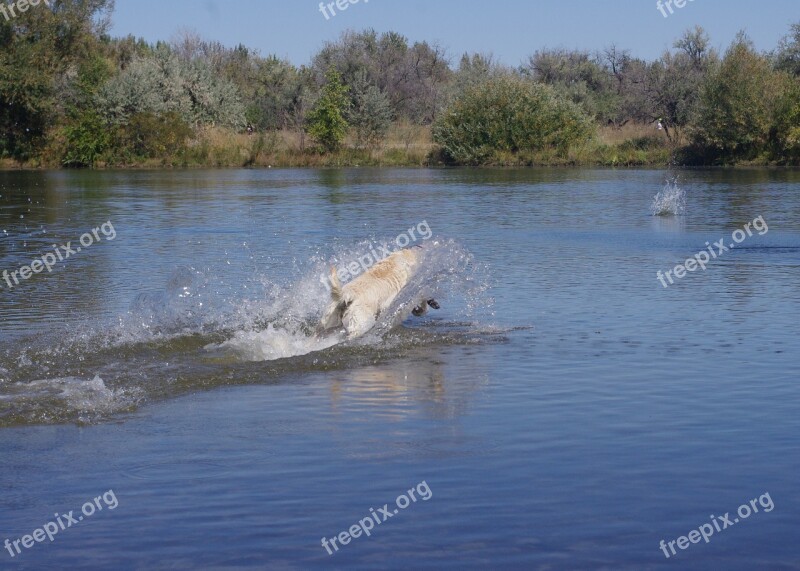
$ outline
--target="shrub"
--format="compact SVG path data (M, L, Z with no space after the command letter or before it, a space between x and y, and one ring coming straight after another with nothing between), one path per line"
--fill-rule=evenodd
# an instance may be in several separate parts
M185 61L162 45L152 55L136 56L126 68L103 85L97 96L97 106L101 108L109 121L115 124L126 124L133 115L147 113L158 115L173 112L178 114L184 122L194 125L213 125L226 126L239 129L245 126L245 110L235 85L227 79L216 74L207 62L200 60Z
M66 154L63 159L64 166L75 167L92 167L99 158L110 148L112 140L112 133L107 124L100 115L94 112L87 112L71 120L65 128L66 144Z
M769 135L778 89L779 73L775 72L767 59L756 52L751 42L741 34L728 50L720 66L711 74L702 91L698 120L693 132L693 141L703 156L717 162L730 162L755 159L765 150Z
M433 130L434 141L443 147L446 157L453 163L475 165L489 163L496 153L515 153L553 148L562 156L566 155L571 146L590 137L595 132L591 119L575 104L561 97L549 86L512 77L503 77L489 80L479 85L467 88L461 96L457 97L436 123Z
M347 134L348 124L344 116L350 106L347 95L347 88L343 85L341 76L335 69L331 68L326 75L327 80L321 96L312 110L308 118L309 132L323 148L326 152L334 152L338 150Z
M191 129L176 112L169 112L159 115L145 112L132 115L128 123L120 128L119 150L127 152L132 158L165 158L172 157L184 151L186 147L186 141L193 134Z
M777 101L774 114L773 127L770 134L772 155L773 159L780 163L797 165L800 161L800 80L785 75L784 80L785 86Z
M377 147L385 138L391 123L392 114L390 100L378 87L369 83L365 73L356 74L355 82L351 87L353 99L348 118L350 125L354 128L358 147Z

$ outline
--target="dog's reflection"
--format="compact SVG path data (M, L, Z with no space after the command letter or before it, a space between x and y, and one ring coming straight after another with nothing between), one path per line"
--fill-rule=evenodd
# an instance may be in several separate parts
M429 351L417 350L414 355L402 360L337 372L331 384L331 400L334 411L343 412L355 407L386 417L400 419L415 415L431 418L451 419L462 415L466 410L473 394L487 383L485 374L481 374L479 366L470 367L470 379L455 371L448 372L448 364Z

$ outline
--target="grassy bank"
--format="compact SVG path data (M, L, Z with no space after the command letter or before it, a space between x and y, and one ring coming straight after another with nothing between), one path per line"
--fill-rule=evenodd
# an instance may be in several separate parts
M354 141L348 140L341 151L334 153L321 153L314 149L313 143L296 132L287 131L247 134L237 133L225 128L208 128L197 130L178 151L155 157L118 158L112 156L100 157L93 167L100 169L127 168L225 168L248 167L347 167L354 166L409 167L443 166L445 162L438 147L432 140L430 127L395 123L381 147L372 149L356 148ZM564 154L559 154L555 150L526 154L497 153L487 166L667 166L673 157L673 147L664 134L649 126L628 125L622 128L605 127L600 129L596 137ZM0 169L55 169L64 167L59 157L64 157L65 139L54 131L41 157L23 163L7 159L0 162Z

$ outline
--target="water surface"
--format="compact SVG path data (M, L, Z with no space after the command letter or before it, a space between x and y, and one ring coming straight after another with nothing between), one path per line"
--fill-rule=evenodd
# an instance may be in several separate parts
M120 503L13 557L2 550L3 568L36 569L53 565L137 569L495 569L797 569L799 429L798 396L799 349L800 173L767 169L681 172L678 184L686 193L686 212L677 216L651 216L653 198L675 174L662 171L561 170L274 170L0 173L0 270L14 270L110 221L114 230L57 265L11 287L0 278L0 541L15 540L112 488ZM329 345L310 335L328 295L322 279L329 265L350 261L424 223L430 230L424 265L412 288L436 296L443 309L403 321L415 292L401 297L373 334L357 342ZM767 492L775 505L667 559L658 547ZM432 493L329 556L321 544L424 481ZM656 277L761 216L769 227L665 289Z

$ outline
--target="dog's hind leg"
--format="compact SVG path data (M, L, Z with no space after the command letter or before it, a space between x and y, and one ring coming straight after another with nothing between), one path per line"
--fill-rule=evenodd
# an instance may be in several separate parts
M353 339L361 336L368 332L375 324L377 320L376 315L365 308L350 306L342 316L342 321L348 335L348 339Z
M424 316L427 312L428 306L436 310L440 309L439 303L433 299L425 300L417 306L412 310L412 314L416 317L420 317Z
M344 312L347 308L347 304L342 301L337 302L332 302L328 307L317 328L317 333L319 334L331 329L337 328L343 325L342 317Z

